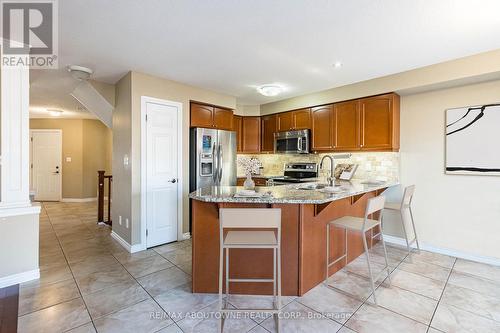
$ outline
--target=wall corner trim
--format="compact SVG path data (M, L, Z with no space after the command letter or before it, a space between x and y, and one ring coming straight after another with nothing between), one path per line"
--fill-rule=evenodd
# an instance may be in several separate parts
M0 278L0 288L2 288L17 284L19 284L40 278L40 272L38 268L37 269L20 273L15 274L3 277Z
M467 260L473 261L496 266L500 266L500 258L496 258L487 256L483 256L472 254L450 249L438 247L425 243L420 242L420 249L426 251L445 255ZM386 242L406 247L406 241L402 238L384 234L383 237ZM415 243L411 248L416 248Z
M141 251L146 250L145 246L144 246L141 244L139 244L131 245L120 236L116 233L113 230L111 233L111 237L114 239L130 253L133 253Z

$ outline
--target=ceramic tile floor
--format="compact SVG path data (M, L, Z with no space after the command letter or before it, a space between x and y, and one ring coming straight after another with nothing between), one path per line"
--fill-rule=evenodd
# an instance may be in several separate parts
M41 279L20 285L19 332L217 332L219 320L214 317L218 310L217 294L191 294L191 241L177 242L133 254L128 253L110 237L110 228L96 225L96 203L44 203L40 220L40 261ZM361 256L328 280L331 289L321 284L301 297L283 297L282 332L337 332L341 333L388 332L500 332L500 268L427 252L407 254L404 249L392 246L388 248L392 284L383 276L377 283L376 296L380 306L372 306L373 298L366 275L366 258ZM252 317L231 318L226 321L225 332L242 332L263 333L276 331L274 319L259 313ZM229 298L230 307L237 308L271 306L271 297L234 295ZM370 251L374 269L381 269L383 261L381 247L377 245Z

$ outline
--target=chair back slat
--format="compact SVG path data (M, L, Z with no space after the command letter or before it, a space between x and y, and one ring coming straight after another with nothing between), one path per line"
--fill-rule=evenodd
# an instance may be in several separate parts
M407 186L404 191L402 204L405 205L410 205L412 200L413 195L415 190L415 185L409 185L411 186Z
M219 212L220 228L280 228L281 224L281 209L277 208L221 208Z
M380 196L375 197L368 200L366 208L365 217L369 217L367 216L373 213L384 209L385 201L385 197L380 195Z

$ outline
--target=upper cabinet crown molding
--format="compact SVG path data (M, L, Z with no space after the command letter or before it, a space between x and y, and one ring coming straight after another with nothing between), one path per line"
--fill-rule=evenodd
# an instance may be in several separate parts
M233 130L233 111L229 109L221 108L216 106L197 103L192 102L190 106L190 126L195 127L212 128L226 130Z

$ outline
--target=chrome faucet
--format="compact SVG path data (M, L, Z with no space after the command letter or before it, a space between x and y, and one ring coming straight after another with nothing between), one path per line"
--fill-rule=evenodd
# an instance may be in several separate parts
M335 167L334 159L344 159L349 158L353 155L350 153L346 153L348 154L331 155L327 155L323 156L320 162L320 169L322 169L325 158L329 158L330 160L330 175L327 179L329 186L334 186L335 177L334 173Z

